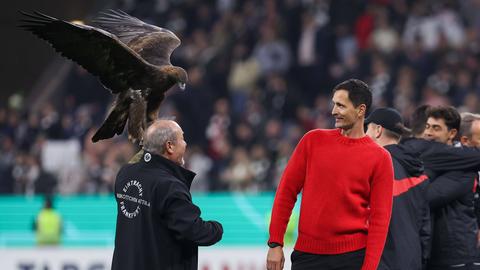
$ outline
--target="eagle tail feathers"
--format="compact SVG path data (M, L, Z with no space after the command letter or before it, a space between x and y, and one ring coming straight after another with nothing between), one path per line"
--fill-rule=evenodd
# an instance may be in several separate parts
M102 125L96 132L92 138L92 142L96 142L100 140L112 138L115 134L119 135L122 134L128 119L129 113L128 107L130 103L130 99L126 99L129 101L123 100L117 100L117 103L113 107L107 118Z

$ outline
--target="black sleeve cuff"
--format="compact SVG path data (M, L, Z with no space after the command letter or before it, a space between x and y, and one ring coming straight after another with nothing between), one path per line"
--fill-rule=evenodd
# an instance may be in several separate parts
M284 247L280 244L275 242L269 242L268 245L270 248L274 248L280 246Z

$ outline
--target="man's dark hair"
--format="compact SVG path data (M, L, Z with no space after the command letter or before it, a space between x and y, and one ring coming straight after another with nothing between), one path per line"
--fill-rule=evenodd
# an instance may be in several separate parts
M426 126L426 123L428 119L427 112L430 107L430 105L419 105L414 111L410 118L409 123L411 130L411 132L413 136L417 136L423 134L424 131Z
M362 104L366 104L366 113L368 112L371 106L372 102L372 92L369 86L364 82L360 80L356 79L349 79L339 84L334 87L333 92L334 93L339 90L344 90L348 92L348 97L355 107L357 107Z
M458 112L454 107L450 106L440 106L438 107L434 107L430 108L427 112L427 116L436 119L443 119L448 129L448 130L455 129L458 131L460 130L461 118L460 114Z

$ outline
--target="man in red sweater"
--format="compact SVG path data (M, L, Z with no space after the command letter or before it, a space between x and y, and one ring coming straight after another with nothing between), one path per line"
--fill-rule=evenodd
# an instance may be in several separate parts
M351 79L337 85L333 91L333 105L332 114L335 119L335 130L313 130L305 134L298 144L290 159L277 189L272 211L270 227L269 249L267 257L267 270L283 270L284 256L282 247L285 232L290 215L299 193L302 192L298 237L291 257L293 270L313 269L360 270L376 270L383 250L388 229L392 206L393 171L391 158L388 152L374 142L364 133L364 123L365 115L371 105L372 95L368 85L359 80Z

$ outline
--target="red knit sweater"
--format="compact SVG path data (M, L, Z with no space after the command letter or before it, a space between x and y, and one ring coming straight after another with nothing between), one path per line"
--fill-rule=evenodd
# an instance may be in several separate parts
M388 229L392 205L393 173L392 161L389 153L366 136L358 139L354 139L343 136L338 128L334 130L314 130L307 133L300 141L290 159L277 190L272 212L269 242L275 242L283 244L283 240L289 218L298 194L302 191L298 238L295 246L295 250L317 254L338 254L357 250L366 247L366 253L362 270L376 270L383 250Z

